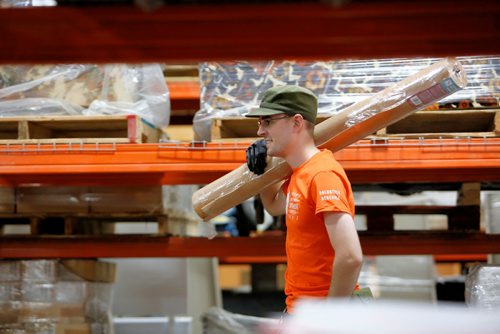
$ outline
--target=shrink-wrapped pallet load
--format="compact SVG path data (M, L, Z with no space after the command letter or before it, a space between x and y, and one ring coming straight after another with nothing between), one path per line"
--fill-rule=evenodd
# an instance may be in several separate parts
M108 262L89 260L24 260L20 261L0 261L0 333L55 333L68 334L72 333L91 334L101 334L112 333L111 314L112 290L115 279L115 264Z
M465 73L460 63L455 58L446 58L387 88L371 97L350 106L316 126L315 131L315 142L318 147L330 149L335 152L411 114L465 87L467 83ZM288 178L292 171L288 164L282 158L270 158L264 175L256 175L249 171L245 164L194 193L193 198L193 206L198 215L205 220L212 218L258 193L262 188Z
M500 265L475 265L470 271L466 278L465 283L466 288L465 295L466 302L469 306L482 309L483 310L496 312L500 311Z

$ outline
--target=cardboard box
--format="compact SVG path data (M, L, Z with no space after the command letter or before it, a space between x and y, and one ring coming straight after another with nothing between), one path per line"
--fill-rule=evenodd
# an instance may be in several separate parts
M56 322L59 317L58 310L53 303L46 303L26 302L22 302L19 312L19 322L27 322L25 323L34 322L38 322L43 320L45 322Z
M162 190L162 186L123 186L103 187L92 187L89 191L92 197L90 204L90 212L95 213L143 213L148 214L159 213L163 213Z
M22 293L21 283L15 282L3 282L1 283L0 284L0 303L8 302L21 301L21 291Z
M23 281L21 285L21 289L20 293L22 301L29 302L35 302L52 303L55 298L55 288L54 284L48 283L43 283L41 284L28 281Z
M85 323L79 324L66 324L58 323L56 326L55 330L55 334L89 334L93 333L91 331L90 324Z
M11 324L15 324L19 322L20 311L21 303L19 302L0 302L0 324L4 325Z
M56 303L55 307L59 316L58 321L59 323L72 324L80 324L85 323L86 319L85 308L84 304L70 304Z
M0 213L14 213L15 211L15 189L10 187L8 187L0 186Z
M89 205L87 199L88 187L19 187L16 194L17 212L20 213L87 213Z
M0 261L0 284L4 282L12 282L19 281L21 277L21 263L18 261Z
M219 265L219 285L221 289L226 290L237 289L243 287L250 287L251 283L251 265Z
M93 282L115 282L116 278L116 264L111 262L92 260L68 259L70 260L61 260L62 269L64 269L60 271L64 272L64 270L68 271L76 276L81 279ZM61 278L72 279L66 274L60 273Z
M56 281L57 275L56 267L57 265L57 260L25 260L21 262L21 280L26 281L42 283L52 283Z

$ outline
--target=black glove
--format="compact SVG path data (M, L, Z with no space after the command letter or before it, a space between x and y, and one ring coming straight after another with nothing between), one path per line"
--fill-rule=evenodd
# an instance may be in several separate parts
M267 163L266 161L267 151L266 143L264 139L262 139L255 142L248 147L246 151L246 158L248 169L254 173L258 175L263 174Z

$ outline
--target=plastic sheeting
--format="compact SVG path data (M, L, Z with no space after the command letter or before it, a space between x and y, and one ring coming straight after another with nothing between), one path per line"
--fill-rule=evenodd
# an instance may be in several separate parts
M495 311L497 314L500 309L500 265L475 265L470 271L465 280L465 296L466 302L469 306L489 311Z
M217 307L212 307L202 315L203 325L203 334L242 334L265 333L265 329L277 327L278 323L278 319L264 318L251 316L240 314L232 313Z
M62 65L30 66L26 65L12 66L0 66L0 117L55 115L109 115L136 114L157 127L167 126L170 118L170 97L160 64L130 65L89 65L73 64L71 65Z

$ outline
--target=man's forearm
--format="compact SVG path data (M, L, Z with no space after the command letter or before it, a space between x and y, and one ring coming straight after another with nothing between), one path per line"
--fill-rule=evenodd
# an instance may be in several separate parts
M285 202L279 198L279 192L281 188L282 183L277 183L263 189L259 194L262 202L265 208L271 215L276 216L284 214Z
M332 274L332 278L328 295L330 297L350 297L356 287L357 282L361 268L361 262L353 260L349 260L335 259L333 266Z

